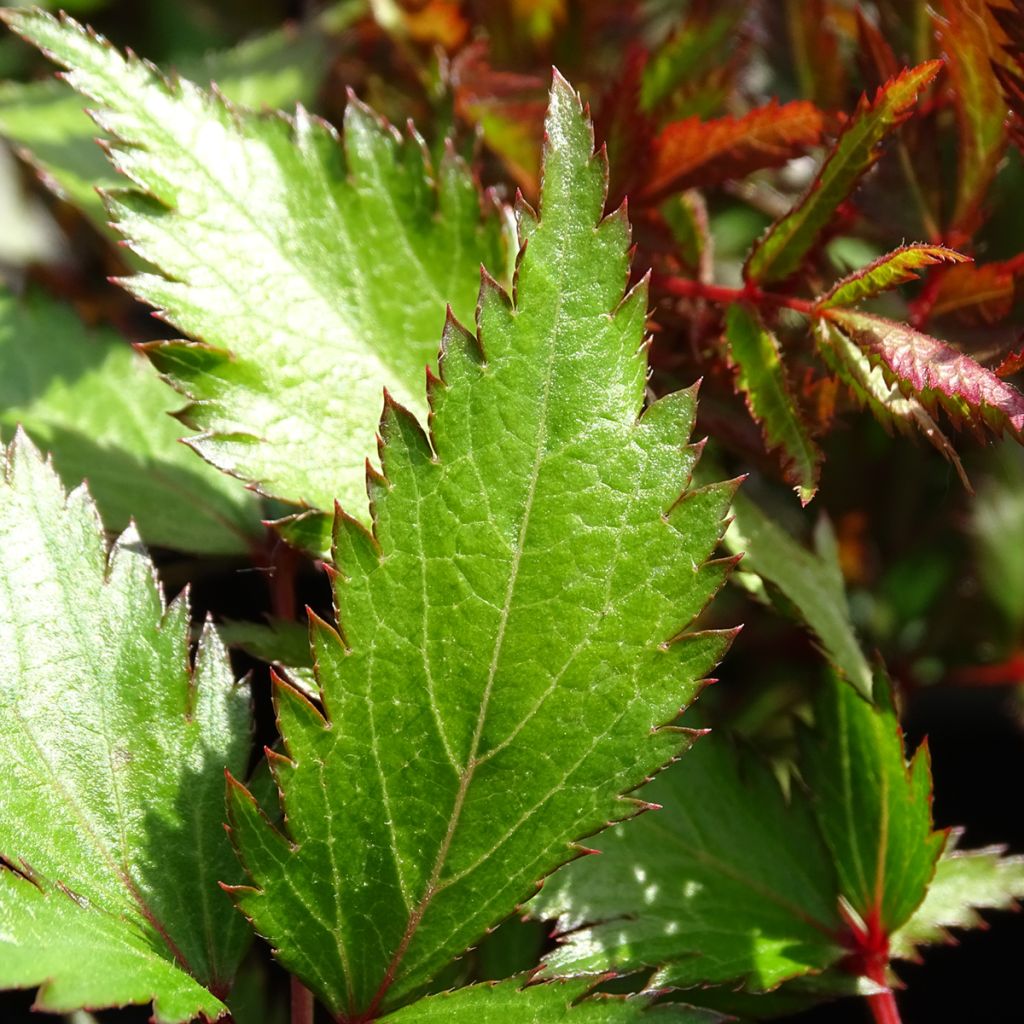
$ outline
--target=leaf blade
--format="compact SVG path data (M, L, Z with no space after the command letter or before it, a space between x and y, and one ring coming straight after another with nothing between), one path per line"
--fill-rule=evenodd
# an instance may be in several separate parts
M293 120L241 111L183 79L171 83L133 56L126 57L67 17L59 21L41 12L13 10L3 15L11 27L68 69L67 81L94 102L97 120L116 140L110 158L137 189L110 196L110 210L135 252L162 272L136 275L126 287L200 343L172 342L146 350L173 385L192 400L185 417L199 433L191 445L213 464L286 501L330 510L336 497L358 511L364 496L364 459L374 448L372 424L383 383L420 412L423 371L434 359L446 302L467 319L475 305L479 263L501 266L498 220L482 220L481 196L461 160L450 149L432 179L428 154L417 136L403 138L354 98L347 105L343 143L333 128L299 108ZM402 282L404 303L395 303L395 280Z
M279 950L279 957L343 1020L384 1011L422 986L436 971L527 897L539 879L569 858L579 838L638 809L620 796L680 750L686 738L663 726L697 692L698 680L728 644L728 634L686 634L687 624L723 581L726 565L705 562L718 540L732 487L720 484L679 495L697 452L685 444L695 410L692 390L663 399L638 418L644 392L646 287L623 294L628 269L629 231L621 213L602 218L607 174L577 95L557 76L552 91L540 218L521 205L522 251L513 300L484 278L476 338L451 321L444 340L440 382L431 384L431 438L408 412L388 401L381 423L383 477L371 476L373 536L342 515L336 519L337 605L343 636L314 621L315 659L329 726L319 712L287 687L278 687L278 711L289 762L273 762L288 813L289 837L272 831L243 790L232 790L235 837L257 889L239 892L241 905ZM344 814L326 801L356 761L373 766ZM590 717L593 733L561 735L569 706ZM332 880L319 867L334 845L347 851ZM397 632L375 611L382 599L403 624ZM535 751L551 749L551 729L561 734L556 756L538 760ZM591 686L598 650L606 692Z
M65 960L62 954L118 933L121 952L147 962L150 976L164 979L169 988L142 993L177 1006L176 1021L224 1011L212 991L227 985L248 942L246 930L218 889L218 880L236 874L229 843L219 838L225 766L242 771L247 758L248 710L246 695L236 687L221 646L208 633L202 638L194 670L188 660L188 608L183 600L165 608L149 562L131 530L107 553L95 509L83 488L67 497L55 474L21 432L7 450L0 488L0 576L0 638L3 644L2 728L8 783L0 794L0 859L22 865L41 886L27 895L43 918L61 917L63 937L38 957L10 956L0 961L0 984L29 984L44 970L51 984L88 992L88 1005L109 1005L153 982L81 974L81 962ZM6 938L18 947L40 942L39 921L20 904L8 904L2 916L24 930ZM5 894L26 896L24 886L5 875ZM154 684L140 691L140 678Z

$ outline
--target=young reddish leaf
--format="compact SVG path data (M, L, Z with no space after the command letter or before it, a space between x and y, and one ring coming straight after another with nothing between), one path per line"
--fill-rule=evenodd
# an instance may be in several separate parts
M959 129L957 196L949 230L955 236L969 237L978 227L980 210L1004 151L1007 135L1004 125L1007 107L991 64L1000 54L998 28L988 11L987 4L971 0L943 0L941 17L936 19L939 37L951 79Z
M785 0L785 15L801 94L811 98L823 108L836 109L841 105L846 91L846 68L841 51L835 16L836 0Z
M969 258L943 245L911 244L902 246L836 282L830 289L816 300L815 305L818 311L832 307L851 305L917 278L919 269L939 263L959 263L968 262Z
M725 579L732 560L707 561L722 536L732 485L684 489L699 452L686 443L696 406L693 391L676 392L643 408L646 381L646 281L626 294L631 236L623 211L604 217L606 169L579 99L556 75L548 113L540 212L519 204L520 251L513 295L483 277L476 335L450 319L442 342L441 379L429 382L430 434L389 398L380 424L382 475L370 474L373 534L339 512L335 524L337 630L317 620L313 625L316 677L322 692L322 711L285 685L277 688L278 721L288 757L272 761L287 815L287 836L270 826L248 792L232 787L233 835L254 883L237 894L242 909L277 949L279 960L315 992L339 1021L365 1022L396 1008L533 893L539 880L580 852L579 840L643 808L628 792L688 746L689 736L666 725L692 700L732 634L687 632L690 622Z
M1024 346L1018 346L1007 354L1000 363L993 371L998 377L1003 378L1015 375L1024 369Z
M713 275L713 240L710 230L707 207L701 193L696 190L688 190L680 194L671 197L661 206L660 210L676 244L675 254L685 268L700 282L710 283Z
M974 325L997 323L1008 316L1013 306L1015 294L1015 278L1022 272L1018 260L957 266L943 273L934 294L930 310L930 316L955 315L967 324Z
M790 212L773 224L751 251L744 272L748 280L765 283L785 279L797 269L838 206L848 197L862 176L880 157L882 140L909 116L919 92L934 78L941 66L941 61L930 61L903 72L880 88L872 101L864 96L808 189Z
M969 493L972 489L959 457L951 443L930 414L916 397L904 394L896 384L886 379L881 367L870 362L867 355L842 331L826 319L820 319L815 326L815 337L820 354L861 405L868 407L877 420L888 430L896 429L912 437L919 431L954 467L963 485Z
M767 449L779 451L785 478L794 485L802 504L806 504L814 497L822 455L813 442L787 381L778 341L753 308L738 303L730 306L727 313L725 338L728 345L727 359L736 373L736 387L743 392L750 413L761 426Z
M741 178L759 169L780 166L820 142L824 126L824 116L818 108L805 100L781 104L774 100L740 117L728 117L707 121L694 117L672 123L663 128L654 141L652 161L637 197L641 202L656 202L669 193L695 185L706 189L730 178Z
M831 309L827 315L842 328L874 364L881 367L887 380L897 385L906 394L915 396L927 407L942 406L956 423L964 421L980 435L984 426L999 436L1006 429L1018 440L1024 440L1024 395L971 358L944 342L914 330L906 325L870 314L844 309Z

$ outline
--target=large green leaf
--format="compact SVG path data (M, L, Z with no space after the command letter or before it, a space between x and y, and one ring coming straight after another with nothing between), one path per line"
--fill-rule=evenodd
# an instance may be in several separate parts
M663 398L641 414L646 374L646 282L623 296L629 269L629 227L622 211L602 219L607 173L577 96L557 77L551 92L540 217L523 204L517 212L523 242L513 298L484 279L476 338L453 321L445 330L440 379L431 382L431 438L408 412L389 400L381 424L384 477L371 476L374 535L343 514L336 525L338 631L319 621L313 635L325 716L288 687L278 687L277 707L287 758L272 758L287 817L287 837L271 827L243 789L234 786L231 804L236 841L254 881L238 900L287 968L299 975L342 1021L395 1007L534 892L539 880L580 851L576 841L640 809L626 794L688 744L687 735L667 725L698 691L700 679L724 650L732 633L690 633L688 625L722 583L730 563L706 561L719 539L733 486L722 484L684 491L698 450L686 444L696 407L692 389Z
M843 925L837 911L835 872L807 801L799 795L787 801L768 765L716 734L701 738L687 756L644 789L642 795L662 808L614 828L596 842L602 854L569 864L551 879L530 906L534 915L558 918L564 944L547 959L547 972L555 975L661 966L654 983L686 987L701 983L742 982L746 990L765 991L787 979L830 966L843 954L837 939Z
M85 112L83 99L64 83L54 80L28 83L0 83L0 131L40 173L42 181L57 194L84 212L98 229L107 233L109 217L97 189L109 190L123 184L95 140L102 132ZM231 50L206 56L203 60L186 63L181 70L185 76L199 81L214 80L223 94L236 103L256 108L265 105L276 108L292 102L312 102L326 68L328 52L322 32L313 24L298 30L284 29L250 40Z
M70 487L87 478L107 530L120 532L133 517L145 542L194 552L223 554L244 552L263 532L256 500L236 481L230 480L192 455L179 441L185 430L168 415L176 405L173 394L157 380L147 362L110 329L87 329L72 310L36 292L21 300L0 292L0 427L8 436L19 422L38 445L50 452L63 481Z
M92 100L98 121L115 139L111 159L140 189L118 194L110 210L135 252L162 271L130 278L129 289L198 341L162 344L149 351L159 369L193 400L185 420L202 433L191 442L207 460L281 498L330 510L336 498L363 517L366 456L371 453L382 385L422 414L424 368L435 360L446 303L467 320L475 307L481 260L496 268L501 263L497 217L482 223L479 191L460 159L449 149L435 172L418 136L403 138L353 98L347 107L343 145L332 128L299 109L293 119L242 112L184 80L172 84L140 60L120 53L67 18L61 21L41 12L9 11L4 15L12 27L69 69L68 81Z
M729 550L743 554L742 569L766 581L789 601L818 639L825 655L836 670L866 697L872 693L872 672L861 648L852 624L833 534L827 522L822 519L815 533L815 552L802 545L746 495L740 492L733 502L734 520L724 538Z
M427 997L385 1018L385 1022L396 1024L558 1024L565 1021L575 1024L709 1024L722 1018L710 1013L680 1005L651 1006L653 996L646 994L628 997L602 996L583 998L593 984L593 979L577 979L521 987L522 982L514 979L496 984L480 984Z
M874 685L877 706L873 706L836 680L821 688L815 706L815 731L803 734L801 764L805 780L813 795L819 823L836 863L842 895L870 931L889 936L903 925L923 900L945 842L945 833L932 831L930 763L926 745L920 746L909 764L905 760L904 743L887 681L880 672Z
M879 88L872 101L864 96L805 193L791 211L774 223L752 249L744 271L749 280L764 283L783 280L797 270L840 204L847 198L863 175L879 158L883 139L910 115L919 92L934 78L941 66L941 61L931 61L902 72Z
M51 1009L155 1001L158 1020L172 1023L224 1011L216 994L225 992L247 942L246 927L218 888L218 880L234 878L238 870L223 832L223 771L244 771L249 745L247 694L235 685L223 650L212 633L203 633L194 671L188 666L189 611L183 598L165 608L151 565L131 530L123 535L108 557L95 508L83 487L67 497L55 473L21 433L7 451L0 484L0 741L4 754L4 784L0 791L0 857L27 877L0 869L0 987L41 985L40 1006Z

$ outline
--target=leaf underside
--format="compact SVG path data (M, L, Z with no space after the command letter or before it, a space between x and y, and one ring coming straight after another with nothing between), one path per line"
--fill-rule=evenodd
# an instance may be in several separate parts
M577 97L558 76L551 91L540 218L523 203L517 212L523 245L512 299L485 278L475 338L452 320L445 331L439 379L431 382L429 439L411 415L389 400L380 426L384 477L371 476L372 536L343 513L335 520L339 630L314 622L315 664L325 715L286 686L277 687L277 709L287 757L271 758L287 818L287 837L270 826L246 791L232 788L233 834L254 884L237 892L241 907L291 970L343 1021L366 1019L399 1005L533 893L540 879L581 851L576 841L640 810L637 800L622 797L687 746L687 735L665 725L699 692L700 680L726 648L732 633L689 633L686 628L724 580L730 563L706 561L718 542L733 486L725 483L683 492L698 453L687 444L695 407L693 390L665 397L641 414L646 374L646 281L625 295L630 231L621 211L602 219L607 171Z
M37 1005L55 1010L154 1002L156 1018L167 1024L225 1012L214 991L225 992L248 941L247 929L217 885L239 873L223 830L223 770L244 771L249 745L248 694L236 687L223 649L210 633L203 634L194 670L188 664L189 611L182 598L165 609L152 567L130 528L107 554L97 512L83 487L67 496L53 470L20 432L5 455L0 492L0 739L5 755L5 784L0 790L0 858L22 874L0 868L0 987L41 986Z
M498 218L483 218L479 190L461 161L450 148L435 172L419 137L402 137L353 97L346 108L343 142L332 127L299 108L294 117L246 112L184 79L170 81L131 54L128 58L69 18L56 19L40 11L13 10L3 14L12 28L66 68L69 83L90 100L96 122L111 136L110 160L136 189L110 194L109 211L134 252L161 271L128 278L125 287L196 341L154 344L147 349L157 368L192 401L181 416L199 433L190 444L209 461L275 497L329 511L336 498L364 517L366 456L374 449L373 427L385 383L398 399L422 414L424 367L434 362L447 302L459 317L472 316L482 262L501 267Z

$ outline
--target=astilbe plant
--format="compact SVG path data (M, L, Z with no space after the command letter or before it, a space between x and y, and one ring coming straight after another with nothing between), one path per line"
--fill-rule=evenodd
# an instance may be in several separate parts
M1024 896L1024 861L997 847L961 850L959 830L935 827L930 750L903 735L901 712L948 683L1022 682L1024 469L1016 282L1024 263L1002 225L1023 185L1024 10L1019 3L752 4L383 2L343 3L216 53L187 3L192 45L167 72L63 14L11 8L5 60L28 80L35 66L19 35L59 67L62 80L10 81L0 92L0 128L30 173L3 186L46 194L53 222L22 196L23 249L5 252L0 310L0 651L4 784L0 789L0 987L36 990L34 1009L82 1021L95 1011L151 1004L153 1020L369 1024L772 1020L842 998L881 1024L899 1022L897 964ZM923 542L890 543L884 463L904 473ZM977 585L969 612L953 589L954 548ZM97 17L119 35L119 5L98 3ZM924 437L945 458L874 430ZM937 486L947 506L921 515Z

